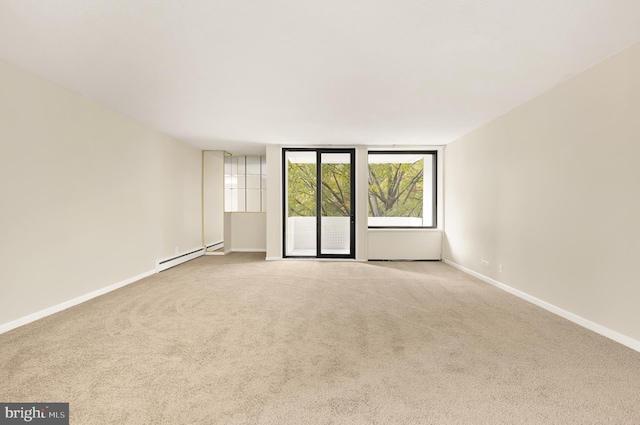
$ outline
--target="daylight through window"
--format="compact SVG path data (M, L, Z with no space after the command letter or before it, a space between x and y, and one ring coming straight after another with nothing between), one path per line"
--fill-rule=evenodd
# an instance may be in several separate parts
M436 227L436 152L396 151L370 151L368 157L368 206L369 214L368 223L369 227Z

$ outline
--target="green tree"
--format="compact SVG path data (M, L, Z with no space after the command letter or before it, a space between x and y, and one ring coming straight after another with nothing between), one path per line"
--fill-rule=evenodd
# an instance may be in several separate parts
M369 215L375 217L422 217L423 199L423 159L412 163L379 163L369 164Z
M287 175L288 181L288 216L316 216L316 197L317 187L316 164L289 162ZM350 173L350 164L322 164L322 195L321 210L322 216L349 216L351 209L350 200L351 196Z
M329 216L342 217L351 215L351 191L350 164L337 163L339 164L323 164L322 169L322 194L321 211L323 216Z
M288 195L288 217L316 216L316 193L317 189L316 180L316 164L289 162L287 173Z
M413 163L369 163L369 178L368 193L369 215L375 217L422 217L423 201L423 175L424 165L422 159ZM317 187L316 164L289 162L287 175L288 181L288 216L316 216L316 199ZM351 196L350 171L350 164L322 164L322 195L321 212L323 216L349 216L351 209L350 200Z

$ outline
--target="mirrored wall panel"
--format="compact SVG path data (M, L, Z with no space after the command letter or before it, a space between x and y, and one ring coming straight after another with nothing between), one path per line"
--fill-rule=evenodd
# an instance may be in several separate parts
M264 156L251 155L236 155L225 157L224 176L225 198L225 212L262 212L266 211L266 160Z
M224 216L223 199L224 163L225 153L222 151L203 151L203 188L202 193L203 197L202 201L203 215L203 244L207 247L207 251L214 251L220 248L224 241Z

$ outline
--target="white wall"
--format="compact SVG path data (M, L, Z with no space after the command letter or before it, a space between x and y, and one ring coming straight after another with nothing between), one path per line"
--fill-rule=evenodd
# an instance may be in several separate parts
M440 260L442 253L442 231L434 229L369 229L367 235L368 259L373 260Z
M368 210L368 172L367 165L368 159L366 147L361 146L356 148L355 161L356 161L355 178L356 216L356 242L355 246L356 252L356 261L365 261L368 259L367 252Z
M267 174L267 198L266 221L266 258L270 260L282 258L283 252L282 238L283 236L282 183L282 151L281 146L275 145L267 145L266 150Z
M640 165L640 43L622 52L451 144L446 148L445 169L446 259L632 339L640 340L640 273L636 260L640 252ZM481 258L490 261L488 268L480 264ZM504 264L504 273L498 273L498 264Z
M255 213L230 213L231 225L231 250L239 252L262 252L266 251L266 214L257 212ZM225 251L226 249L226 240L225 242Z
M233 233L233 229L232 225L233 223L232 216L232 212L224 212L224 253L228 253L232 251L232 245L233 239L232 237Z
M58 304L153 270L156 260L173 256L176 248L181 252L201 246L201 151L170 138L45 80L0 61L0 194L2 201L0 212L0 256L3 260L0 269L0 326Z

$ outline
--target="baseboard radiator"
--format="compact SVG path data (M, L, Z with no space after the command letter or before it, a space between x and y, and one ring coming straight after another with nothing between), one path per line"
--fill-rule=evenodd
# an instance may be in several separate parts
M179 254L173 257L161 260L156 263L156 272L161 272L170 268L178 265L198 257L204 255L205 251L205 247L203 247L181 254Z
M220 241L212 244L207 245L206 248L207 251L213 251L223 247L224 245L224 241Z

